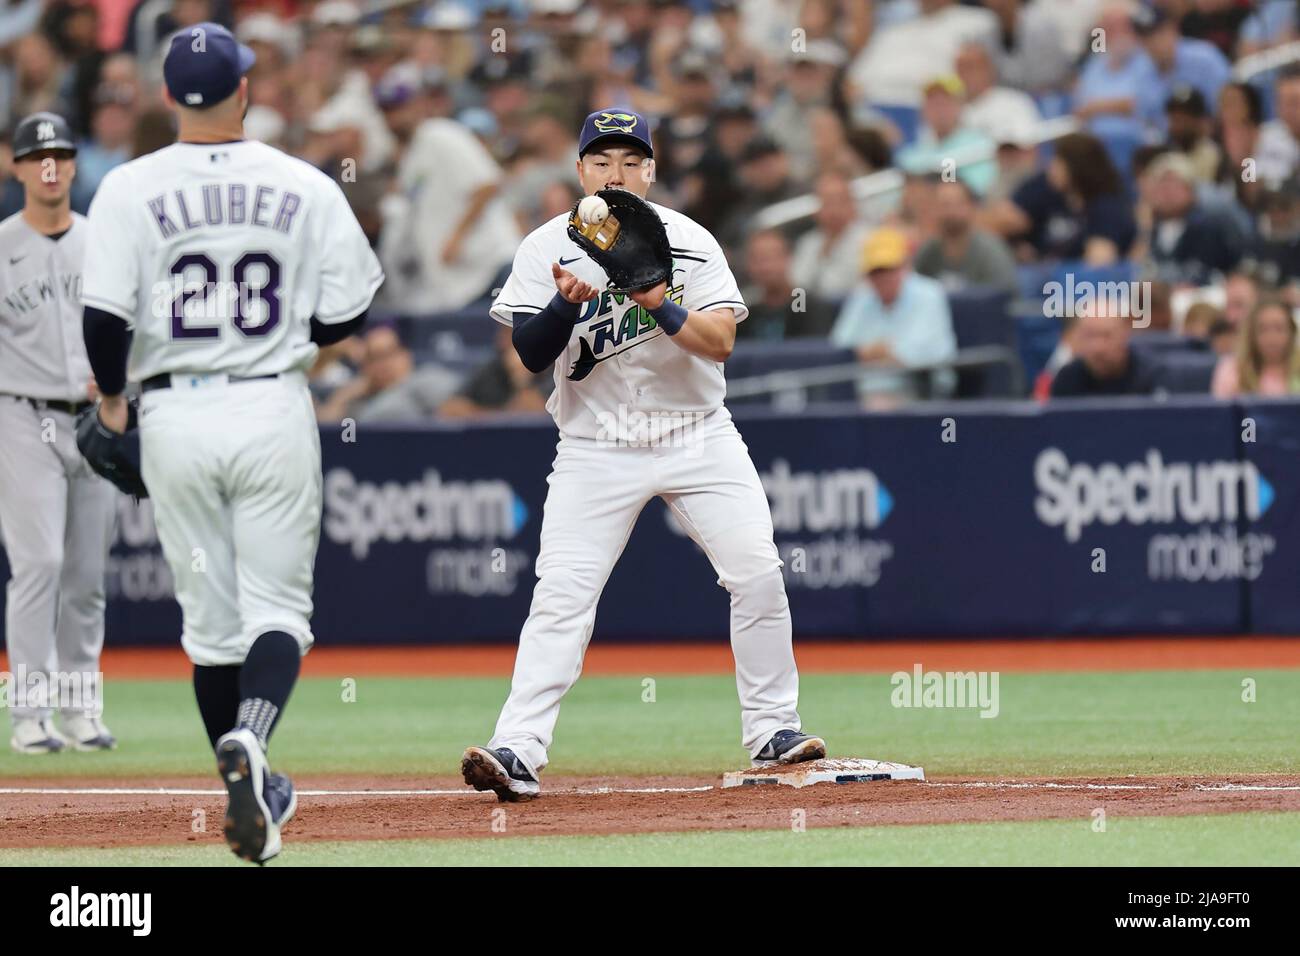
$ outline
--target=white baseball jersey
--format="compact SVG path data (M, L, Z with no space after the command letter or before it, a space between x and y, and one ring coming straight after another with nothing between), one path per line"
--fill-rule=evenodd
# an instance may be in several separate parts
M123 317L134 330L128 377L136 381L167 372L225 373L238 376L260 376L307 368L318 350L310 340L309 318L328 324L349 320L368 308L383 277L379 264L337 184L311 165L256 141L217 144L178 143L113 169L102 181L89 212L83 303Z
M88 230L84 218L74 213L71 228L56 241L32 228L18 213L0 223L0 392L45 400L87 401L91 373L83 343L81 302L82 268Z
M564 436L637 441L643 436L627 433L626 423L638 413L706 413L721 407L725 394L723 364L688 352L672 342L648 314L627 295L605 291L596 299L583 305L569 342L555 363L555 388L546 405ZM491 315L499 321L511 326L514 313L537 314L549 303L557 291L551 269L554 262L596 288L607 289L609 277L567 234L568 213L552 218L527 236L517 251L510 276L491 307ZM689 310L732 309L739 322L749 313L720 246L710 233L685 215L652 203L664 223L673 254L673 269L667 296Z

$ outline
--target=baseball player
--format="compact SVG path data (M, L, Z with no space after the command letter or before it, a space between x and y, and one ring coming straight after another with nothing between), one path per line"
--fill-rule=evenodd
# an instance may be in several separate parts
M742 743L756 765L792 763L826 756L825 741L801 731L791 621L766 493L725 405L723 366L747 309L717 241L705 229L677 211L649 204L662 220L672 252L669 280L630 294L609 292L606 272L570 236L570 215L558 216L526 236L515 257L511 274L491 308L492 317L513 327L513 343L527 368L538 372L554 361L555 390L546 404L561 432L545 505L532 607L521 634L511 689L488 747L469 747L462 759L463 778L477 790L493 790L503 802L536 797L562 699L579 675L602 589L645 503L659 495L709 558L731 597L731 638L741 710ZM653 178L653 150L647 121L638 113L610 110L590 114L579 137L578 173L587 196L612 187L644 197ZM647 568L647 603L671 599L673 568Z
M10 669L15 673L55 675L82 693L77 701L29 697L13 708L12 748L26 754L114 748L115 740L100 718L98 671L104 635L104 576L116 512L116 491L91 471L75 445L75 415L90 404L91 373L81 336L80 290L87 229L84 218L70 211L70 192L75 170L76 146L67 123L55 113L37 113L20 122L13 137L14 173L25 190L24 210L0 223L0 433L5 439L0 459L0 531L13 573L7 588L5 632ZM52 689L58 681L27 682L29 694ZM59 707L60 732L51 722L54 704Z
M141 468L183 616L182 646L194 664L195 697L230 798L224 826L227 843L243 859L264 863L281 850L281 831L297 805L290 779L270 771L265 750L311 644L312 579L322 510L319 436L305 374L320 347L360 330L383 273L339 187L318 169L263 144L243 139L252 52L218 24L200 23L173 36L163 64L166 99L177 115L179 142L114 169L103 181L88 213L89 249L83 294L85 343L102 395L98 419L110 432L123 432L131 415L122 394L128 378L142 383L139 413Z

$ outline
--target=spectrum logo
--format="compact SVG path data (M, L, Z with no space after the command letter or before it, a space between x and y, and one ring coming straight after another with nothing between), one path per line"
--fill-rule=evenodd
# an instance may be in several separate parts
M759 475L771 503L774 529L779 532L821 532L861 528L876 529L893 511L894 498L870 469L847 469L794 472L785 459L775 459L768 471Z
M333 468L324 476L324 532L332 542L348 546L359 561L365 558L376 541L392 543L459 540L472 541L497 541L513 538L527 522L529 510L507 481L495 480L444 481L436 470L428 469L420 480L404 483L387 481L380 484L358 480L348 469Z
M1165 462L1157 449L1148 450L1143 460L1126 463L1105 462L1095 466L1081 463L1071 464L1063 450L1048 447L1038 455L1033 469L1039 494L1035 501L1035 513L1044 524L1061 527L1068 542L1078 541L1084 529L1097 521L1110 526L1124 521L1135 525L1232 521L1239 517L1239 504L1244 505L1244 516L1253 522L1269 509L1275 491L1252 463L1230 460L1199 462Z

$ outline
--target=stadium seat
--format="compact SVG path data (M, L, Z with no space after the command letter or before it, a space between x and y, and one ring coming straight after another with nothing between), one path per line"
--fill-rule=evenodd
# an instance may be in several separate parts
M894 104L872 103L871 107L889 119L899 130L903 138L900 147L908 145L915 141L920 127L920 112L918 108L904 105Z
M781 371L795 371L850 363L854 361L853 350L834 346L824 339L794 339L777 342L738 342L726 365L726 376L729 384L734 381ZM855 384L851 380L830 385L814 386L802 390L809 401L853 401L856 397ZM782 393L778 393L733 399L737 403L779 404ZM734 403L730 395L727 400L729 404Z
M1209 394L1214 369L1220 356L1210 351L1183 351L1171 350L1159 353L1157 378L1158 386L1169 393L1182 394Z
M1004 290L971 288L948 296L958 348L962 350L979 346L995 346L1004 348L1016 355L1018 346L1016 324L1009 312L1011 294ZM960 397L1011 397L1013 393L1011 370L1003 365L960 370L956 395Z

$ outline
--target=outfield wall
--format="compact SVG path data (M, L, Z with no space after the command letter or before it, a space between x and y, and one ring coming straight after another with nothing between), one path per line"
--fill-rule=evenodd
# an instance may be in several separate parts
M1027 403L961 403L870 416L832 406L793 415L745 409L734 414L769 493L797 635L860 638L945 635L1300 633L1300 402L1221 403L1200 398L1076 403L1045 408ZM334 427L323 429L325 510L316 580L316 633L322 644L513 641L529 608L546 481L557 438L550 420L517 419L480 424L432 424L414 429L362 425L350 443ZM725 639L729 603L707 561L656 501L646 508L599 606L596 629L600 640ZM115 645L173 643L179 619L148 508L124 499L110 573L109 641Z

